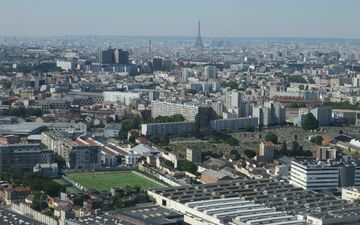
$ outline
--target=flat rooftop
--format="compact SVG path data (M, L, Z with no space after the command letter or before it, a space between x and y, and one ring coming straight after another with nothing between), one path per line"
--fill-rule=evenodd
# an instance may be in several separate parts
M8 209L3 206L0 206L0 224L3 225L12 225L16 224L29 225L47 225L43 223L41 223L33 219L20 214L14 212Z
M223 181L216 184L202 184L190 186L173 187L161 188L153 190L149 190L150 194L154 193L169 199L185 204L189 204L195 202L231 198L240 198L245 201L250 201L267 207L276 209L276 211L286 212L290 215L302 214L303 215L322 214L329 217L345 215L352 215L352 213L360 213L359 206L344 200L340 200L329 194L307 191L293 186L287 183L269 179L261 179L259 180L239 180ZM344 215L340 210L346 209L348 210Z

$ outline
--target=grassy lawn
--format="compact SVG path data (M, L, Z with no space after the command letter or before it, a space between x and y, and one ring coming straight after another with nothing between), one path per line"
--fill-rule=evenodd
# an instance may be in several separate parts
M69 173L67 176L72 180L89 189L96 189L105 191L109 191L111 187L123 188L127 186L139 186L143 190L160 187L160 185L152 181L142 177L137 174L130 171L114 171L110 172L81 172Z
M81 192L76 188L72 185L72 184L61 178L57 179L54 179L53 181L63 186L64 188L65 186L66 192L76 193Z

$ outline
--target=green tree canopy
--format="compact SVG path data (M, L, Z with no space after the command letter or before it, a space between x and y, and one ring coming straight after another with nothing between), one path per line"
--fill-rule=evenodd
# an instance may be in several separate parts
M265 141L269 141L275 144L278 142L278 137L275 133L271 132L268 132L265 136Z
M180 171L186 171L190 173L195 174L197 173L197 167L193 162L186 160L182 160L178 162L178 167L176 168Z
M305 115L305 118L303 123L302 124L302 128L306 130L313 130L318 128L319 127L319 123L317 119L315 118L313 114L309 112L309 113Z

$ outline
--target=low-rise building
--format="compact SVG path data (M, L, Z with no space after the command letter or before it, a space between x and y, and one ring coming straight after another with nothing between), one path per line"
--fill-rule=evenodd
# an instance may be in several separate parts
M55 177L59 175L59 172L57 163L44 163L42 164L38 164L34 166L33 171L34 172L39 172L44 175L47 176L51 177Z
M360 200L360 187L352 186L354 187L346 187L342 188L342 199L353 202L356 200Z

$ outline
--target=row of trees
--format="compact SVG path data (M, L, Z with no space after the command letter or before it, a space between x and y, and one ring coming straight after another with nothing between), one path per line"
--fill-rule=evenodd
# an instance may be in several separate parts
M6 116L13 116L25 118L27 117L34 116L39 117L45 114L51 113L48 111L37 108L25 108L24 106L20 106L20 107L8 109L1 112L1 115Z
M325 102L324 101L323 106L329 106L333 108L334 109L343 109L356 110L360 110L360 105L359 103L355 104L351 104L347 102Z
M125 132L127 132L133 129L138 129L140 125L140 119L139 117L136 117L132 118L126 119L122 121L122 130Z
M28 73L34 71L38 71L44 73L49 72L62 71L62 69L61 68L56 66L56 63L42 63L38 65L17 65L17 67L15 68L8 68L0 67L0 74L3 74L15 72L19 72Z
M293 142L292 140L292 145L290 149L291 150L289 150L285 141L284 141L280 150L280 154L283 155L296 157L294 156L304 156L309 157L313 155L311 151L307 150L304 150L302 146L297 142L299 141L294 140Z
M159 116L155 118L151 118L145 122L148 124L155 123L163 123L176 122L180 122L185 121L185 119L183 115L179 114L176 114L172 116Z
M178 162L177 169L180 171L186 171L193 174L197 174L197 167L193 162L186 160L182 160Z
M151 142L157 145L164 146L168 145L169 143L169 137L166 135L153 135L151 138Z

